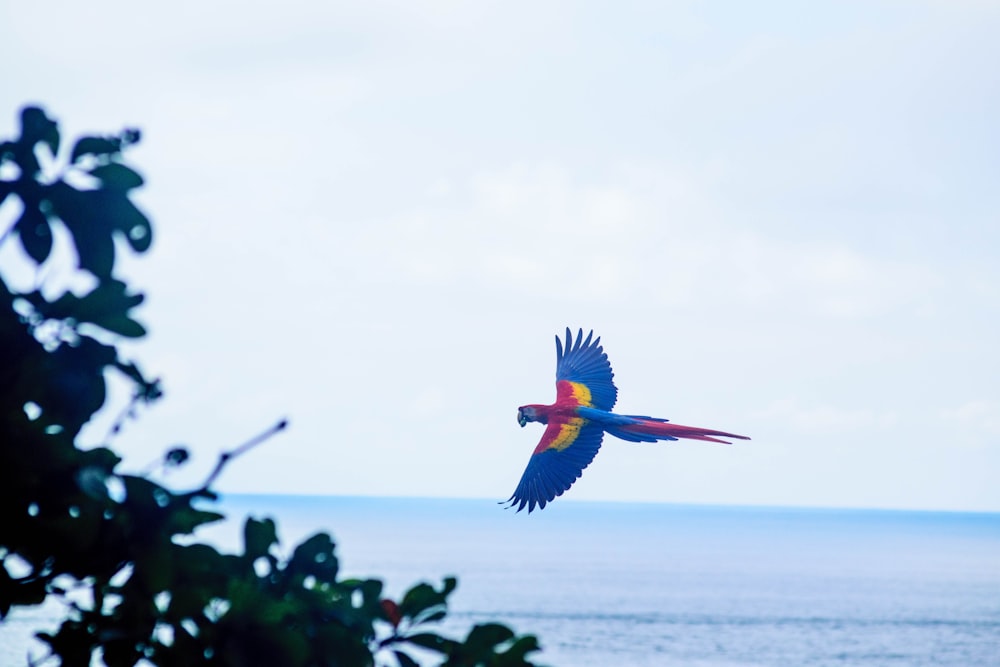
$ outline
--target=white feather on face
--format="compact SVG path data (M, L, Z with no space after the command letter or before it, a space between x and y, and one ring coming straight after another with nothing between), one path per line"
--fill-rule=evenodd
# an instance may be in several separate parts
M537 414L535 409L530 406L523 406L518 408L517 417L518 423L523 427L529 422L537 421Z

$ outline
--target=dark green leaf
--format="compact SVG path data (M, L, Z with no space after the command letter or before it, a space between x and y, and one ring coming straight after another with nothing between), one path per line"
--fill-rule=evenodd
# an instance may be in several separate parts
M138 338L144 336L146 332L145 328L139 323L127 317L122 317L118 318L108 318L102 322L101 326L111 332L130 338Z
M422 582L409 589L405 594L400 604L400 609L402 614L407 617L411 617L430 607L441 603L441 598L429 584Z
M421 623L431 623L439 621L443 619L447 616L447 612L443 609L439 609L427 614L426 612L417 616L415 620Z
M540 647L537 638L532 635L527 635L519 638L506 650L502 654L505 664L517 664L525 661L526 654L532 652L539 651Z
M194 532L195 528L210 523L220 521L225 519L225 515L220 513L211 511L199 510L189 507L183 507L175 510L171 518L170 527L175 534L190 534Z
M123 460L115 452L108 448L104 447L98 447L82 453L80 459L80 466L94 466L102 470L107 473L111 473L115 467Z
M17 581L10 577L5 567L0 562L0 618L4 617L12 605L32 606L42 603L47 595L46 582L43 578L31 578Z
M21 110L22 140L29 146L33 146L39 143L45 143L50 149L53 155L58 152L60 137L57 124L47 116L43 110L37 107L27 106Z
M448 595L456 588L457 580L453 577L449 577L444 580L441 591L436 591L431 585L422 582L414 586L406 592L400 604L400 611L404 617L414 618L430 610L437 611L436 607L446 605Z
M78 260L79 267L89 271L99 278L105 278L111 275L114 264L114 247L111 237L97 233L91 234L84 233L82 234L74 234L74 239L78 255Z
M84 626L80 623L67 620L62 623L56 634L36 633L37 638L49 644L53 654L60 656L62 665L91 665L93 648L96 643L96 637L91 637Z
M144 401L149 402L159 399L163 396L163 392L160 380L158 378L151 381L142 381L139 390L139 395Z
M96 166L89 173L101 181L103 187L113 190L124 191L138 187L143 184L143 180L139 174L130 168L120 163L112 162L112 163Z
M405 641L424 648L444 654L450 652L458 644L454 640L448 639L437 634L426 632L410 635L405 637Z
M184 447L175 447L168 450L164 457L164 461L167 466L177 467L183 464L189 460L190 456L188 449Z
M87 336L81 336L76 345L78 352L74 361L74 365L82 365L92 372L102 373L105 366L113 365L117 357L117 350L114 346L103 343Z
M82 299L71 292L66 292L52 302L47 302L39 291L21 295L30 301L42 316L48 319L65 319L72 318L81 321L88 321L77 316L81 311L80 303Z
M63 345L47 356L45 364L49 383L35 401L42 407L42 421L46 424L61 426L73 436L104 403L106 389L102 370L114 360L115 349L85 336L81 336L74 347Z
M114 260L114 247L111 236L114 226L114 221L109 219L106 193L98 191L81 191L63 182L58 182L48 188L47 197L52 203L54 213L65 223L73 238L77 251L80 267L90 271L100 278L109 277L113 268Z
M60 135L57 124L53 122L50 131L44 140L49 147L53 156L54 156L58 153L60 144Z
M244 549L246 557L251 560L255 560L260 557L268 555L271 546L278 543L275 522L269 518L258 520L248 517L244 525Z
M470 632L465 642L466 645L474 650L491 649L498 644L514 637L514 632L509 628L501 624L493 623L475 625Z
M146 478L134 475L120 475L125 487L127 503L130 507L135 509L142 515L149 515L154 514L169 504L173 495L161 486Z
M119 640L105 642L103 649L103 661L106 667L133 667L143 655L136 648L135 644Z
M120 152L121 148L121 141L116 138L109 138L90 136L79 138L72 150L70 159L73 163L77 162L80 158L86 155L92 155L100 157L114 155Z
M103 214L113 228L123 233L131 247L137 252L144 252L149 249L152 242L152 230L148 219L130 200L126 192L107 189L98 191L98 195L102 198Z
M176 563L173 552L166 547L169 535L161 530L150 530L154 527L160 527L155 525L145 527L146 536L156 537L143 544L132 547L137 550L133 575L134 581L148 591L154 593L165 590L174 583Z
M334 582L338 568L338 562L334 552L334 543L327 533L317 533L302 543L296 548L288 565L288 572L307 576L312 575L322 582Z
M398 651L393 651L394 655L399 663L400 667L420 667L419 663L413 659L409 656L402 652L397 650Z
M19 235L24 251L39 265L47 259L52 249L53 239L51 230L48 221L38 208L25 206L23 213L15 225L15 229Z
M362 594L366 602L374 603L380 600L383 588L383 582L376 579L368 579L361 582L358 587Z
M79 190L63 182L58 182L46 188L45 197L52 203L53 211L66 225L73 237L81 267L92 272L99 278L110 276L114 262L114 247L111 234L116 231L122 232L134 250L141 252L148 250L152 241L151 227L147 218L129 199L126 192L112 189L90 190Z
M90 292L82 297L66 292L46 307L43 303L35 305L45 316L57 319L71 318L79 322L89 322L117 334L129 337L140 337L146 333L140 324L129 317L129 310L140 304L144 298L142 294L126 294L126 283L113 279L106 279Z
M152 229L148 219L130 200L124 199L120 204L117 212L118 218L117 224L120 230L124 233L129 244L137 252L146 252L152 244Z
M138 367L132 362L120 362L115 365L120 371L139 385L143 385L147 382Z
M99 321L94 323L109 331L127 337L136 338L144 336L146 332L144 327L134 320L122 314L109 314Z

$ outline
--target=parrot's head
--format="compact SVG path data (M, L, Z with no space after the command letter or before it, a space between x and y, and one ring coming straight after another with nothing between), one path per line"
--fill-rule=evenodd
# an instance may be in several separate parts
M518 408L517 417L518 422L521 427L524 427L528 422L539 421L535 406L527 405L529 406L522 406Z

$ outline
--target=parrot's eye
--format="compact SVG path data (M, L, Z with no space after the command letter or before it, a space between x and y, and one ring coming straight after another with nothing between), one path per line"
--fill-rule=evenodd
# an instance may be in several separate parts
M525 418L523 410L518 409L517 415L517 419L520 426L523 427L527 424L527 419Z

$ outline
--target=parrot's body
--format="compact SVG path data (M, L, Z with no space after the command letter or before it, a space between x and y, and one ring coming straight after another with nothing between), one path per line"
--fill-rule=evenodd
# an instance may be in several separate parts
M579 477L596 455L605 432L621 439L634 442L650 442L683 438L730 444L716 436L743 439L747 437L717 430L671 424L668 420L644 416L615 414L611 412L617 398L611 366L600 344L600 338L593 339L593 331L584 340L581 328L575 340L567 327L565 348L557 335L556 403L549 405L526 404L518 409L518 422L522 427L531 421L548 425L514 493L507 502L519 511L527 507L529 513L537 506L541 509L568 489Z

